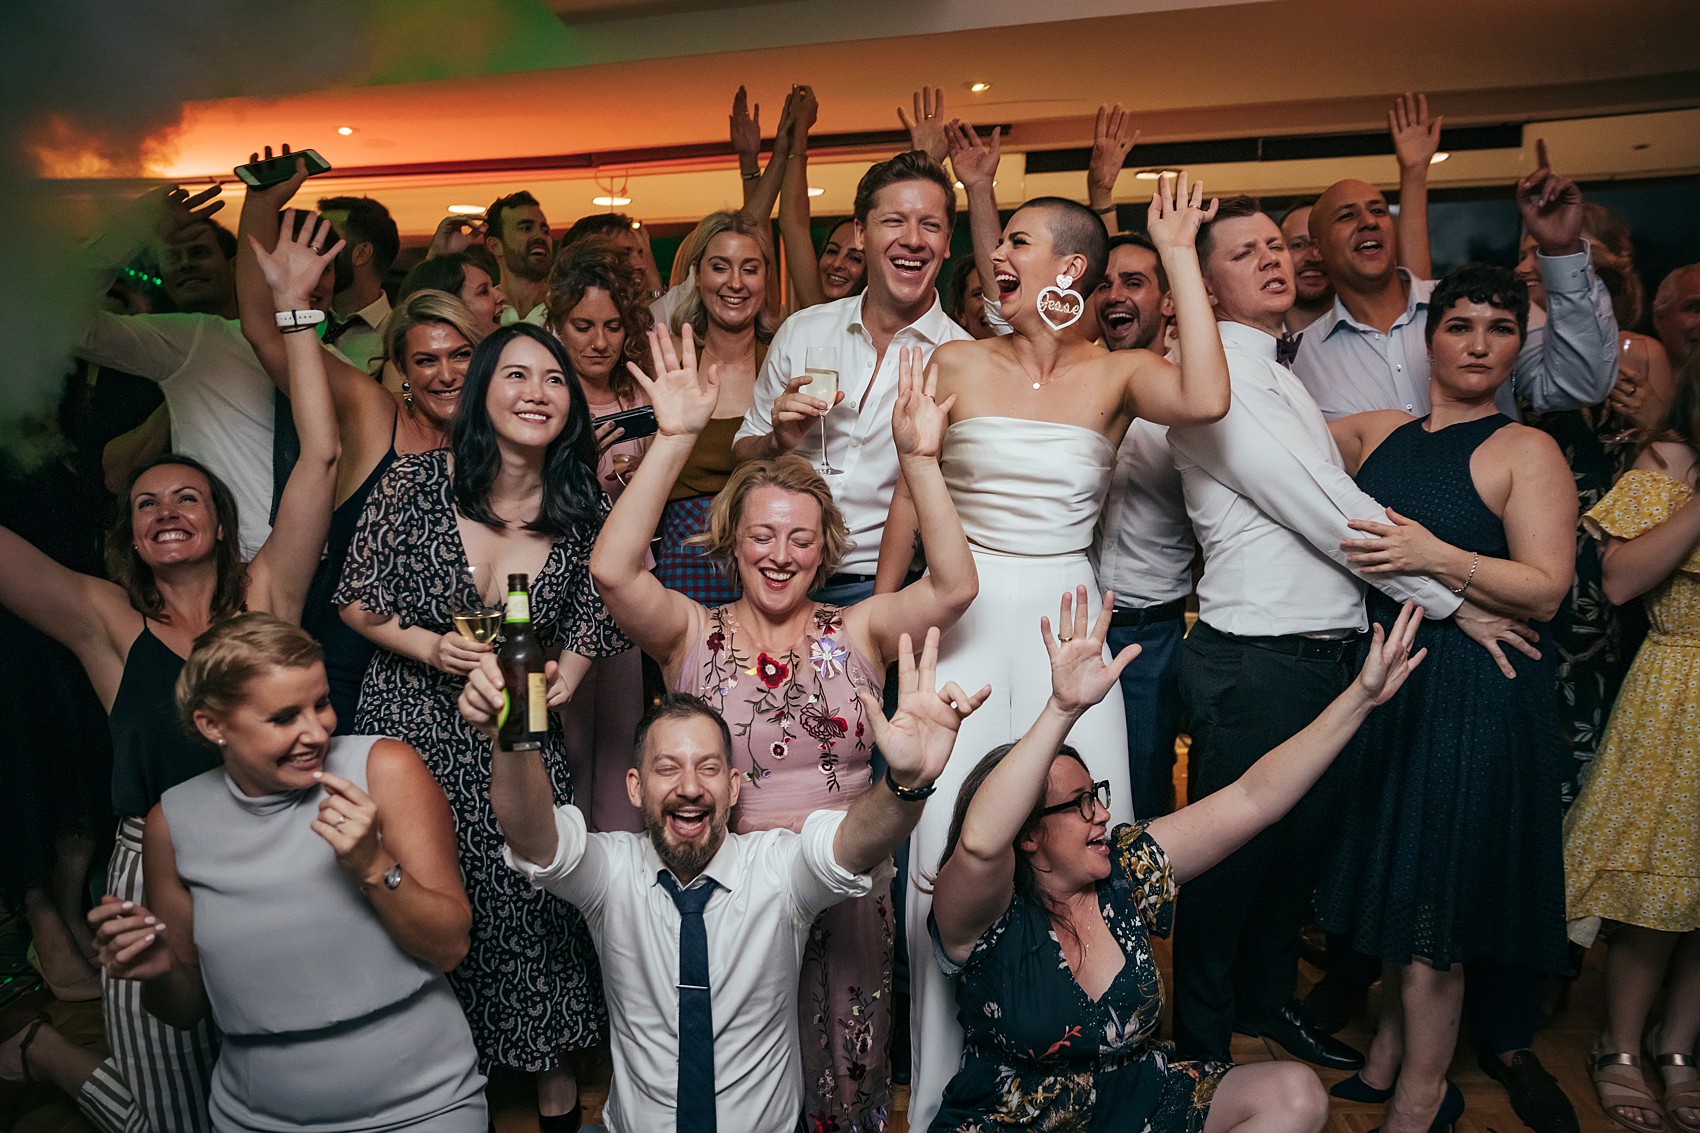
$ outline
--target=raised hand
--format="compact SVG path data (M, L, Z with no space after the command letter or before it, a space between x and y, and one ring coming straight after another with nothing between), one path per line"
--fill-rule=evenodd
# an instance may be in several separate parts
M1001 127L995 127L984 143L971 125L959 119L952 119L944 128L944 137L951 166L957 180L961 181L965 189L983 184L988 185L994 181L1000 159Z
M196 227L206 222L224 206L224 202L215 200L222 190L221 186L216 185L192 195L178 186L151 190L137 204L147 213L150 225L158 238L167 243L182 243L194 238Z
M936 365L923 369L923 350L919 347L902 347L899 353L899 392L893 412L892 433L899 455L937 459L942 447L942 440L949 423L949 414L956 401L954 393L941 404L935 401L939 372Z
M431 257L462 252L467 248L477 244L481 245L488 230L485 222L481 218L459 215L448 215L437 224L428 252Z
M755 105L752 115L745 87L741 85L734 96L729 122L729 131L731 144L743 163L753 163L759 156L762 141L759 117L759 103Z
M1128 155L1138 140L1139 132L1133 125L1132 113L1124 110L1117 103L1113 108L1099 107L1095 119L1093 143L1088 171L1088 187L1107 196L1111 194Z
M1583 214L1583 196L1574 181L1553 171L1544 137L1536 140L1537 168L1517 183L1515 197L1526 231L1535 238L1541 254L1549 256L1567 255L1583 251L1585 247L1581 237Z
M247 187L244 199L244 209L250 205L263 206L274 213L282 210L294 196L308 176L304 159L298 158L292 176L283 182L268 187ZM270 145L263 149L264 158L269 159L274 156ZM251 153L249 163L261 161L261 153ZM288 155L291 151L288 144L282 144L281 155Z
M314 776L326 793L309 827L332 847L338 867L351 877L364 884L373 884L388 867L382 847L381 825L376 804L367 793L351 781L322 770Z
M308 305L311 294L345 242L337 238L328 219L308 211L297 229L293 210L286 210L282 217L282 226L276 248L269 253L253 237L249 237L258 265L279 311L305 309ZM336 241L327 248L322 247L331 240Z
M1388 123L1399 165L1403 169L1415 169L1427 167L1438 150L1441 129L1444 121L1442 115L1430 118L1425 95L1420 93L1413 95L1408 92L1399 98L1388 112Z
M943 92L942 88L924 86L914 93L912 102L914 118L908 117L900 105L897 109L898 118L911 137L911 149L928 153L936 162L944 162L947 152Z
M1426 648L1412 655L1410 651L1418 628L1423 620L1423 609L1414 602L1406 600L1390 632L1377 623L1371 624L1372 641L1364 664L1356 680L1357 686L1372 706L1383 704L1395 694L1426 656Z
M153 916L144 906L107 894L88 914L88 922L94 930L98 962L109 977L117 979L152 980L169 974L173 962L165 939L166 925Z
M817 121L819 105L817 96L809 84L798 84L793 87L794 100L791 109L791 126L795 151L800 151L802 145Z
M1117 681L1122 671L1142 651L1139 645L1130 645L1106 664L1104 657L1105 643L1113 610L1114 593L1106 592L1096 623L1088 624L1088 592L1082 584L1072 594L1065 592L1061 597L1058 624L1061 632L1053 637L1050 620L1042 615L1040 629L1052 669L1052 699L1063 712L1080 713L1100 702Z
M1159 250L1195 249L1196 235L1201 225L1215 217L1219 202L1212 197L1207 208L1203 206L1203 182L1190 183L1187 172L1181 171L1174 177L1161 178L1148 208L1147 233Z
M886 759L893 778L906 789L932 785L947 765L961 721L982 705L992 690L988 684L969 697L953 680L942 690L936 689L939 630L929 628L917 666L910 635L900 634L898 656L899 697L897 709L889 721L885 718L879 698L865 688L856 693L876 743Z
M693 328L687 323L682 327L680 345L676 348L664 327L652 327L649 333L652 364L657 376L652 378L634 363L628 367L655 410L659 436L697 436L705 428L717 405L719 385L718 368L711 365L705 372L697 369Z

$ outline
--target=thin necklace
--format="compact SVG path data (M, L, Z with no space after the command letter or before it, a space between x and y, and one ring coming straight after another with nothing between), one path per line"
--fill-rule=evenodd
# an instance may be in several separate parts
M1058 380L1073 369L1079 362L1071 363L1058 372L1052 374L1049 378L1042 380L1035 376L1022 359L1017 354L1016 361L1027 377L1031 379L1031 386L1032 390L1038 390Z

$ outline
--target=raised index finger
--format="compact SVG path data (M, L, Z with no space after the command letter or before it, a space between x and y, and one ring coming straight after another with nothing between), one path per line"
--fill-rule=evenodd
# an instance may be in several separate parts
M1536 155L1537 167L1542 170L1550 170L1551 166L1547 146L1544 138L1536 138Z
M344 798L358 806L363 807L374 805L369 795L354 783L327 771L317 772L318 781L328 794Z

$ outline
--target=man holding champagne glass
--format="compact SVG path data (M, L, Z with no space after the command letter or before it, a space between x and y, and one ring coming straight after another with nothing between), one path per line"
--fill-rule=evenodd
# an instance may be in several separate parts
M811 459L827 481L847 523L853 543L840 568L813 597L821 602L847 606L871 595L886 515L899 478L898 456L889 426L898 391L898 347L917 346L928 356L942 342L969 336L943 312L934 284L947 255L955 211L954 187L945 171L925 154L914 150L871 167L861 180L855 199L855 223L864 248L868 283L865 293L810 307L786 318L773 339L733 451L740 462L795 451Z

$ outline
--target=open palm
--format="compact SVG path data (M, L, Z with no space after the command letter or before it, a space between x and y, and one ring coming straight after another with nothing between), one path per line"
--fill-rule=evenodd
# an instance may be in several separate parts
M941 691L936 688L939 633L937 627L929 629L917 664L909 634L900 635L898 662L899 697L897 709L889 720L885 718L879 698L865 689L857 694L875 739L895 778L911 786L931 784L942 773L948 761L962 720L982 705L992 690L988 684L970 697L952 680Z
M1107 663L1104 658L1105 642L1113 609L1113 593L1106 592L1097 622L1088 624L1088 595L1085 586L1078 586L1073 594L1065 592L1061 597L1058 624L1061 629L1054 637L1049 619L1041 616L1041 634L1050 660L1052 672L1052 699L1066 711L1082 711L1100 702L1117 681L1122 671L1140 652L1139 645L1130 645Z
M652 378L634 363L628 366L656 413L658 432L665 436L695 435L701 433L713 415L718 399L718 373L713 365L703 372L697 369L693 328L687 323L682 327L680 344L676 348L670 336L662 327L652 327L649 333L652 365L656 375Z
M941 405L935 399L939 374L937 366L928 367L923 375L923 353L920 347L903 347L899 354L899 393L893 412L893 437L899 454L935 458L939 455L950 412L957 399L954 394Z
M335 238L335 232L328 219L311 212L304 213L298 227L296 223L297 209L283 212L281 232L276 247L269 253L250 237L258 266L275 299L298 303L311 294L323 276L326 268L344 246L344 241ZM321 245L334 240L329 247L320 252Z

